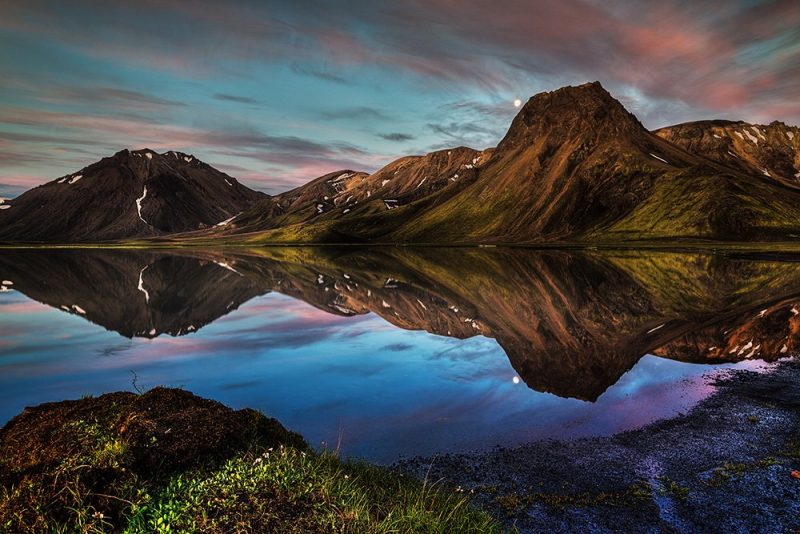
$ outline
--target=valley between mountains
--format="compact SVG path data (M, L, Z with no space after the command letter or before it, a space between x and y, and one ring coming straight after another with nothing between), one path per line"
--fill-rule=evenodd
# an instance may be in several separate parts
M513 244L716 243L791 242L800 237L800 129L776 121L766 126L719 120L694 122L649 131L597 82L536 95L524 104L497 147L481 150L459 147L398 159L372 174L348 169L331 172L293 190L271 196L253 190L188 154L172 151L161 154L151 150L124 151L0 203L0 242L8 244L243 244Z

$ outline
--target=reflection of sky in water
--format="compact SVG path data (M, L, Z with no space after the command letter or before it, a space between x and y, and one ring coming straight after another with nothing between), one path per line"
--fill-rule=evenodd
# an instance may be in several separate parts
M711 368L647 356L594 404L537 392L514 380L516 375L500 347L491 339L480 337L462 340L394 328L375 315L346 318L329 314L278 293L256 298L196 333L184 337L129 340L80 318L32 301L15 291L0 294L0 421L6 421L25 406L117 390L132 390L132 370L143 388L159 385L181 387L237 408L249 406L274 416L316 445L326 441L333 448L339 440L344 453L388 462L402 456L514 444L537 437L573 437L612 433L685 411L710 391L701 376Z

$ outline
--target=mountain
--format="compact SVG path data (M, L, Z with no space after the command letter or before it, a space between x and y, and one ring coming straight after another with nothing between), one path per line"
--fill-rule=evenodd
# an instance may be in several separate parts
M663 130L652 134L597 82L535 95L523 106L496 149L483 152L475 165L461 161L461 170L470 172L447 184L447 175L456 171L451 166L446 173L424 172L442 186L398 203L388 192L372 187L370 200L361 197L357 207L335 209L298 221L277 219L256 205L248 215L234 220L226 235L254 243L285 242L466 243L614 242L685 240L734 241L788 240L800 236L800 192L785 180L774 178L788 173L787 159L771 158L769 168L782 169L782 174L753 173L752 166L733 165L725 158L711 158L692 143L678 143ZM763 136L778 138L777 125ZM408 187L420 184L422 174L416 174ZM372 176L390 177L386 169ZM444 154L440 151L425 158L437 158ZM794 136L787 127L785 140ZM468 150L466 160L477 152Z
M160 154L148 149L134 151L124 150L80 170L30 190L10 201L5 201L0 216L0 241L49 242L91 242L130 238L159 236L213 226L240 213L265 196L242 185L232 178L190 155L172 151Z
M291 232L292 239L302 240L335 241L360 240L358 230L341 221L354 221L364 217L374 217L424 199L434 197L443 190L456 190L460 184L475 178L477 169L489 156L492 150L478 151L463 146L434 152L421 156L407 156L394 161L372 174L347 170L329 173L293 190L261 201L221 228L211 231L214 235L246 234L274 230ZM306 228L311 228L312 232L306 235Z
M254 192L190 156L173 152L159 155L151 151L122 152L78 172L32 190L11 201L0 201L0 241L78 242L151 237L162 242L205 244L222 241L234 244L309 243L446 244L628 243L641 242L750 242L791 241L800 236L800 130L777 122L763 126L712 120L649 131L597 82L534 95L521 109L496 148L479 151L462 146L399 159L372 174L347 169L329 173L290 191L271 197Z
M693 122L666 127L655 131L655 134L688 151L741 171L771 178L782 184L800 188L800 128L788 126L781 122L775 121L768 125L756 125L740 121L736 122L720 120Z

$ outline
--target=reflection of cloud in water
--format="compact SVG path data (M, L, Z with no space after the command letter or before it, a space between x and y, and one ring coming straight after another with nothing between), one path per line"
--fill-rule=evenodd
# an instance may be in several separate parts
M121 354L132 349L133 345L133 341L126 343L107 347L95 350L97 353L103 356L116 356Z
M401 352L409 350L414 348L414 346L410 344L406 343L394 343L385 345L380 349L393 352Z
M129 369L137 370L142 385L184 385L200 394L236 405L257 407L276 416L311 439L335 442L340 429L344 431L346 450L385 459L398 452L436 452L436 447L479 446L540 436L577 436L626 428L676 413L713 390L697 377L709 367L676 362L720 362L712 348L756 338L753 345L779 349L796 317L790 311L800 287L800 268L787 262L738 262L725 258L654 253L643 258L629 253L571 254L555 251L354 251L326 256L329 250L294 251L303 261L280 261L281 250L259 251L265 256L232 258L241 276L187 253L74 252L57 255L51 260L28 253L16 264L13 255L0 257L0 270L15 270L15 292L0 294L0 401L10 417L21 405L113 389L130 389ZM150 299L147 303L135 286L143 264ZM117 333L137 336L156 327L156 339L136 337L126 345ZM62 304L79 305L87 316L58 311ZM337 306L359 312L349 317L336 314ZM341 272L348 272L353 283L342 284ZM676 265L690 270L676 277ZM41 280L62 282L43 288ZM30 271L53 270L47 277ZM175 338L162 332L187 334Z
M253 381L234 382L230 383L222 384L218 386L220 390L226 391L249 388L264 385L262 382L253 380Z

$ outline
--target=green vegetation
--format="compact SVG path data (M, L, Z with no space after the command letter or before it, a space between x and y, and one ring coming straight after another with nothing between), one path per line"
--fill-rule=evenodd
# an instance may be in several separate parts
M610 492L600 492L595 494L585 493L548 493L542 492L520 493L513 492L496 497L495 501L509 516L513 516L534 505L541 504L558 509L564 509L570 507L585 508L599 506L633 506L652 500L653 490L648 482L641 480L622 491Z
M748 472L765 469L781 462L774 457L770 456L759 460L750 462L727 462L721 467L713 471L712 475L706 483L711 486L720 486L731 480L739 477Z
M126 532L143 532L201 531L206 532L254 531L331 532L491 532L500 530L487 516L470 508L466 498L364 463L343 462L330 453L308 453L282 446L277 449L240 455L214 470L198 470L173 477L164 488L146 498L144 503L135 507L129 517Z
M25 411L0 431L0 531L5 532L358 532L500 532L500 527L486 514L472 507L465 495L365 463L341 460L333 453L311 451L299 436L287 431L275 421L250 410L234 411L179 390L155 389L141 395L122 393L45 405Z
M689 496L689 488L686 487L673 480L668 477L659 477L658 480L661 485L660 493L671 496L680 500L687 500Z

